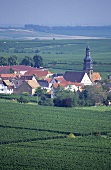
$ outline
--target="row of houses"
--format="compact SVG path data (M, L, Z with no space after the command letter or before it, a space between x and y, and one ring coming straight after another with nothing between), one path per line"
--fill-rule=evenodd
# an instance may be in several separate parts
M30 94L30 95L34 95L36 89L39 87L43 88L47 90L47 93L51 94L52 99L54 94L54 89L58 87L59 86L63 87L64 89L68 89L72 91L82 90L83 89L85 85L91 85L92 83L92 82L87 73L83 72L65 72L65 74L54 74L45 69L39 69L28 66L24 66L19 65L15 66L1 66L0 69L0 93L10 94L14 93L15 94L21 94L24 92L26 92ZM11 69L9 68L13 69L14 73L6 73L7 70L7 72Z
M26 92L30 94L30 95L34 95L36 89L39 87L43 88L47 90L47 93L51 94L52 99L54 96L54 89L60 86L65 89L68 89L72 91L82 91L86 85L91 85L101 80L101 77L99 73L97 72L93 72L93 66L92 59L90 55L90 50L88 46L86 49L86 55L84 59L84 62L83 71L78 72L72 71L73 72L67 71L63 74L59 73L58 74L54 74L49 71L46 69L35 68L30 66L19 65L11 66L0 66L0 93L10 94L14 93L17 94L21 94L24 92ZM9 72L14 72L12 73Z

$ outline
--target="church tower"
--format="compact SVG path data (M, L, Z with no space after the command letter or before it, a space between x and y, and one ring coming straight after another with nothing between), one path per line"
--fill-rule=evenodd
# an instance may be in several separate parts
M86 48L86 55L84 59L84 63L83 70L84 71L89 75L90 79L93 72L93 66L92 59L90 55L90 49L88 45Z

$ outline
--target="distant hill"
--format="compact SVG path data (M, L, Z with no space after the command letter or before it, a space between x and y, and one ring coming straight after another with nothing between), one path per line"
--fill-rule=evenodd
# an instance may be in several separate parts
M85 36L96 37L100 37L111 38L111 26L55 26L51 27L45 26L36 25L30 24L28 24L24 26L26 28L24 29L29 29L41 32L49 33L60 34L64 35L77 36Z
M28 24L27 25L23 25L25 26L21 28L9 27L1 27L0 30L0 39L6 40L7 39L11 39L9 40L16 39L26 40L39 39L87 39L104 38L111 38L111 26L103 26L99 27L95 26L77 26L73 27L69 26L55 26L53 27L43 26Z

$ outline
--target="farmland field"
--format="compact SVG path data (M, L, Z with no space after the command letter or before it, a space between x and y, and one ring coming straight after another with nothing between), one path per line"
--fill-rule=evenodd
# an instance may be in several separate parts
M40 40L37 39L33 40L9 40L3 41L5 40L0 40L0 56L4 56L8 57L12 55L17 55L18 57L18 62L22 62L20 61L26 56L28 56L33 57L36 53L34 52L38 49L41 53L37 53L43 57L43 59L44 67L55 73L59 72L63 72L63 74L66 70L70 70L81 71L83 68L83 60L85 56L85 49L87 45L89 45L91 50L91 54L94 64L94 71L99 71L103 78L104 78L108 77L106 76L111 73L111 39L91 39L87 40L83 39L67 40Z
M1 99L0 102L0 170L16 170L14 169L22 170L49 170L58 169L77 170L81 169L88 170L100 170L104 169L111 170L111 107L104 107L70 108L44 107L36 105L20 104ZM75 134L75 138L70 138L69 135L71 133Z

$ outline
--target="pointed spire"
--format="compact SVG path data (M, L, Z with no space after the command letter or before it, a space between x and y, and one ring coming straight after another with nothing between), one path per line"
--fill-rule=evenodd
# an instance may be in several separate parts
M89 76L90 74L90 77L92 72L93 72L92 59L90 53L90 49L88 45L86 48L86 55L84 59L84 66L83 70L88 73Z

